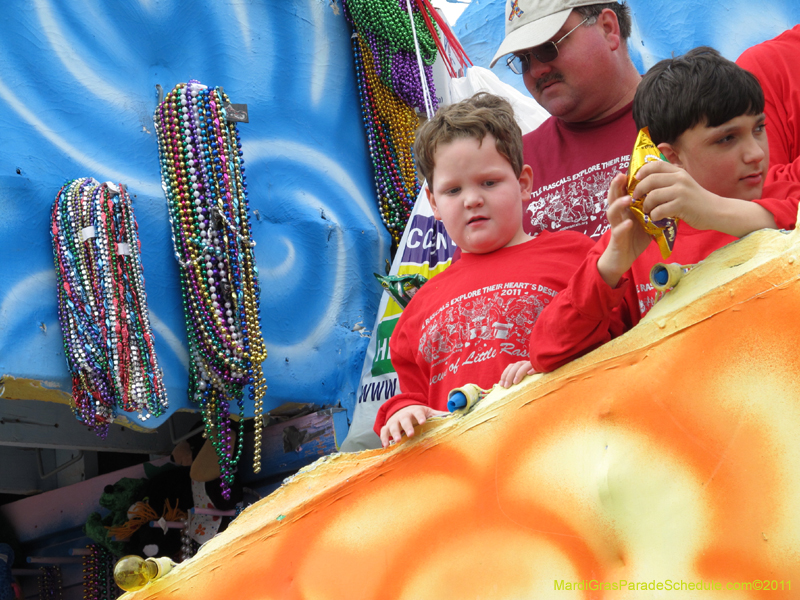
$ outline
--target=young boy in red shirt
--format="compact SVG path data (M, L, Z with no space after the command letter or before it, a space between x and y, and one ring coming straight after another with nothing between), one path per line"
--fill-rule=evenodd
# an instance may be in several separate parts
M647 163L636 174L635 198L646 196L643 209L654 221L668 217L681 218L670 263L691 264L701 261L713 251L749 233L764 228L794 229L798 203L796 199L769 198L770 186L765 187L769 158L765 123L763 94L756 78L708 47L699 47L678 58L662 60L645 74L634 98L633 114L638 128L648 126L651 138L669 162L657 161ZM566 288L542 314L531 337L531 371L548 372L624 333L639 322L656 301L656 293L649 281L650 267L663 260L657 246L630 214L631 197L627 195L625 177L621 175L613 180L609 190L607 214L611 227L589 254Z
M427 195L435 215L462 251L461 259L423 285L404 310L390 340L391 359L398 376L401 393L387 400L379 410L374 428L385 446L405 435L414 436L414 426L445 411L449 391L469 382L487 389L499 381L503 386L518 382L522 375L501 381L501 375L509 364L528 358L528 340L537 317L554 296L562 290L593 244L589 238L576 232L543 233L532 239L523 230L523 203L530 198L533 175L530 167L523 164L521 133L509 104L499 97L483 93L442 109L417 132L415 149L419 170L428 182Z

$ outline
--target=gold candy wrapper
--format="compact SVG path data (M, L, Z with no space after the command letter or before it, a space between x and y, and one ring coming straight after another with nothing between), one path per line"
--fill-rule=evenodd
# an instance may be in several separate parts
M633 213L645 230L649 234L656 240L663 258L667 259L671 255L676 238L679 219L665 218L654 222L643 210L644 197L634 200L630 208ZM644 127L639 132L631 156L627 177L627 191L632 196L635 188L639 181L634 177L639 169L648 162L666 159L650 138L648 128Z

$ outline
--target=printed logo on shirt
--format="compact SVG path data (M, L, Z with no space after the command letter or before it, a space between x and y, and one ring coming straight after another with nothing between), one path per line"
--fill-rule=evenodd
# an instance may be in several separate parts
M640 314L642 318L653 308L657 301L656 297L657 293L651 283L645 283L636 285L636 290L639 304Z
M531 194L531 200L526 209L530 219L525 222L525 231L533 236L545 231L576 230L597 240L609 227L605 214L608 188L614 176L628 168L631 155L624 155L606 162L601 162L554 182L540 187Z
M528 356L528 341L533 327L540 313L557 292L547 287L528 282L509 282L502 284L479 288L454 298L434 312L423 324L418 351L431 366L431 385L440 382L466 365L474 365L502 357L504 364L525 360Z
M639 296L639 304L640 314L643 318L649 311L655 305L656 301L655 297L651 296L647 296L643 297Z

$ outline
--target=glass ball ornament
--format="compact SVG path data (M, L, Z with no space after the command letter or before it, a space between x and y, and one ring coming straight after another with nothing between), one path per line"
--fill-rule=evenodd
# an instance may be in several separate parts
M170 558L166 557L144 559L135 555L129 555L121 558L114 567L114 579L117 585L125 591L137 591L146 586L149 582L159 578L170 571L175 564Z

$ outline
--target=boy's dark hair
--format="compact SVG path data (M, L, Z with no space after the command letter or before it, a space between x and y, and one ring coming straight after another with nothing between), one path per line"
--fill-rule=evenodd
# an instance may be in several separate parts
M512 107L505 99L485 92L479 92L470 98L448 106L440 108L430 120L422 124L417 131L414 147L418 169L429 185L433 185L434 156L438 146L463 138L472 138L481 141L490 133L495 139L497 152L509 161L517 177L521 174L523 165L522 136L521 131L515 119Z
M656 145L663 142L674 143L681 134L699 124L714 128L740 115L760 115L764 110L764 94L755 76L723 57L713 48L702 46L692 50L681 56L660 61L645 74L636 91L633 104L633 115L637 130L647 126L652 140Z
M585 18L592 18L596 19L604 9L610 9L616 14L620 29L621 38L626 41L630 36L632 27L630 7L624 2L607 2L577 7L573 10Z

